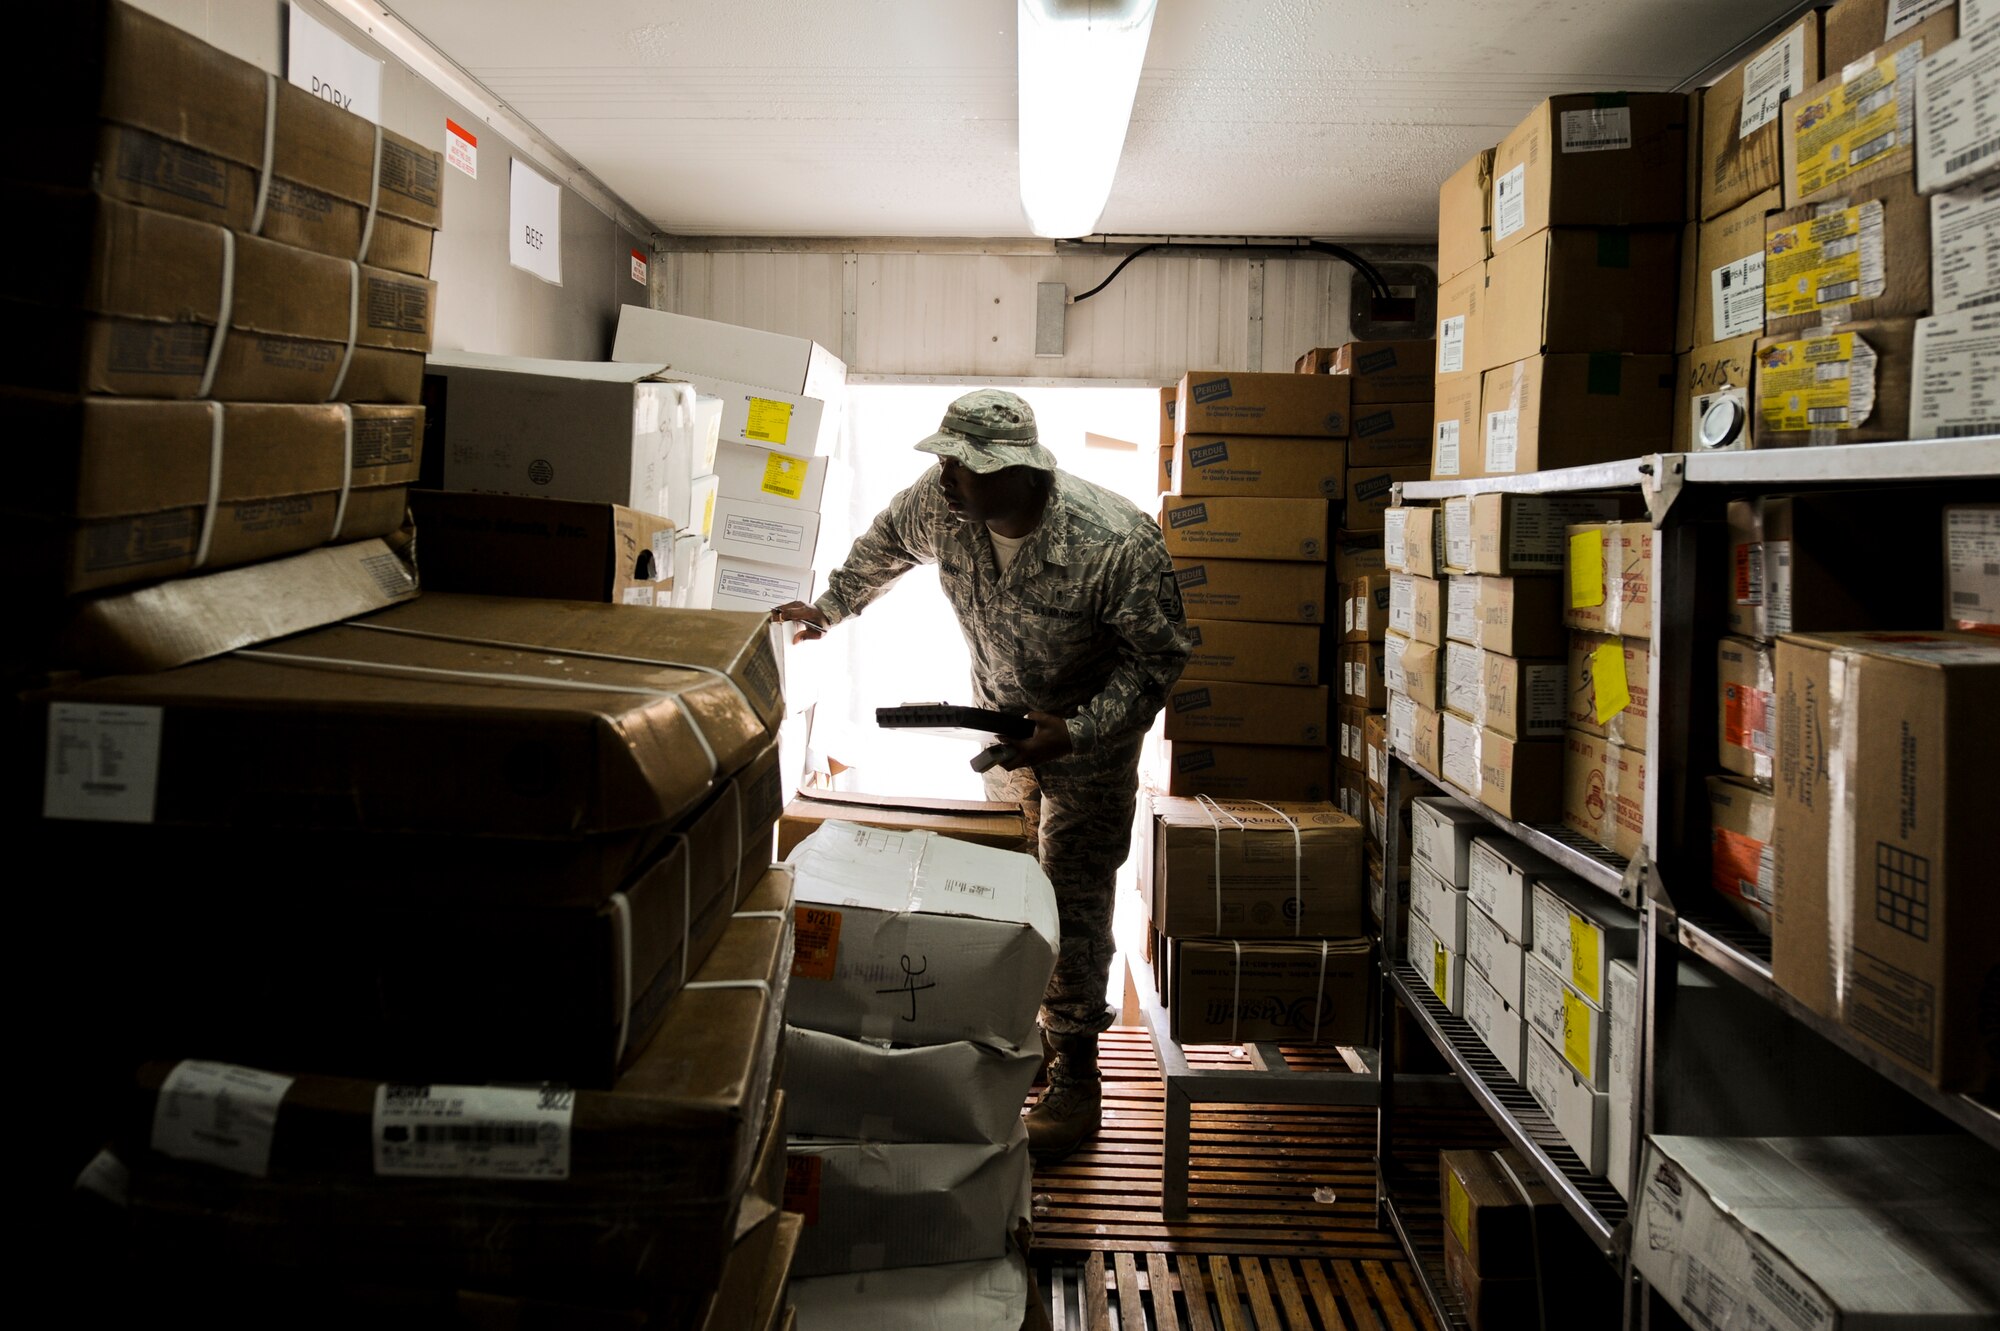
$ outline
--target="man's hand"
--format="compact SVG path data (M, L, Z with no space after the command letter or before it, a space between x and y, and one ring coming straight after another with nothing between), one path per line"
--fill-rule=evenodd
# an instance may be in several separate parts
M1072 752L1072 741L1066 723L1060 718L1045 712L1029 711L1026 716L1036 724L1033 733L1025 739L1008 742L1012 754L999 763L1002 768L1009 771L1035 766L1065 757Z
M823 613L809 603L795 601L779 606L770 613L772 622L797 622L806 626L793 635L792 642L797 643L821 638L829 626Z

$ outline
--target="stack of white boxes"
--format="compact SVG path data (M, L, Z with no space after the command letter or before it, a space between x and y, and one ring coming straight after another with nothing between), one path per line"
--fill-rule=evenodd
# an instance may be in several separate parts
M965 1305L925 1325L1018 1328L1025 1312L1026 1274L1015 1233L1028 1219L1031 1170L1020 1113L1040 1062L1035 1016L1054 961L1058 928L1053 889L1033 857L935 835L828 821L793 851L795 952L788 998L784 1074L789 1132L786 1208L804 1216L794 1297L831 1325L847 1325L872 1308L878 1317L904 1296L934 1308L938 1290L965 1290Z

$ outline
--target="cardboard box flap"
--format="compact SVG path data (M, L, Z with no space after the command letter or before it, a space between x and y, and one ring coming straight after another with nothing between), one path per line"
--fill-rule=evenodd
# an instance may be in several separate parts
M1058 936L1053 889L1033 858L922 831L898 832L835 820L826 823L795 850L792 861L797 873L795 892L799 902L900 913L957 916L1028 926L1052 944Z
M623 362L654 362L673 369L751 386L821 399L838 407L847 366L829 351L809 339L628 304L621 307L611 359Z

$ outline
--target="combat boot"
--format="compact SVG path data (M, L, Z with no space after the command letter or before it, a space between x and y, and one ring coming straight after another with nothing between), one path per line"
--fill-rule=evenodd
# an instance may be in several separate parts
M1101 1079L1097 1058L1097 1033L1062 1034L1050 1033L1046 1037L1055 1054L1048 1067L1048 1086L1025 1119L1030 1154L1038 1161L1049 1162L1067 1157L1099 1129L1101 1112Z

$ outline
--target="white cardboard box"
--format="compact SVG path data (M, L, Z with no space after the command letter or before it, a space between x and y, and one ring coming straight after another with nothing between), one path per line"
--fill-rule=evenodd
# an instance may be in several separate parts
M1628 1203L1631 1199L1630 1154L1637 1123L1639 990L1636 968L1630 960L1614 961L1610 976L1610 1005L1606 1016L1611 1022L1607 1128L1607 1179Z
M1011 1139L1019 1123L1021 1109L1041 1064L1040 1050L959 1042L891 1048L788 1025L785 1032L786 1129L797 1135L891 1142L945 1142L1003 1144Z
M1605 897L1571 876L1556 874L1536 879L1533 902L1534 952L1594 1006L1603 1006L1607 1003L1610 965L1614 960L1636 956L1638 932L1636 920Z
M1058 931L1054 889L1033 857L919 832L896 832L829 820L793 850L796 951L786 1018L794 1025L855 1038L921 1044L966 1040L1026 1047L1033 1043L1037 1010L1054 963Z
M987 1262L936 1265L792 1280L787 1291L803 1331L1018 1331L1026 1322L1031 1286L1026 1260L1017 1251Z
M732 557L718 557L711 608L734 611L765 612L792 601L811 601L814 584L812 569L791 567Z
M831 459L809 458L733 442L718 447L714 464L722 497L754 501L762 504L820 512Z
M1430 796L1413 800L1410 807L1413 864L1421 864L1453 886L1469 887L1471 845L1478 831L1488 825L1483 817L1446 797Z
M1423 922L1446 948L1462 955L1465 947L1467 892L1440 879L1425 866L1413 864L1410 885L1412 914Z
M1607 1090L1609 1067L1609 1020L1604 1012L1587 1001L1536 955L1530 954L1524 969L1523 1014L1533 1028L1562 1054L1566 1062L1597 1090Z
M1531 884L1535 878L1557 871L1552 862L1503 835L1491 834L1474 838L1469 860L1468 884L1472 903L1481 909L1511 937L1525 946L1534 946Z
M723 322L631 305L621 307L613 359L620 361L657 361L674 369L732 380L751 386L831 400L839 397L845 386L847 369L838 357L812 340Z
M1461 1014L1463 1009L1463 969L1461 956L1447 947L1423 922L1412 915L1409 922L1406 956L1436 997L1454 1014Z
M810 569L817 544L820 521L818 513L795 505L779 506L737 498L721 497L714 500L708 540L723 557Z
M806 1219L792 1270L797 1277L1001 1258L1009 1249L1014 1228L1029 1215L1031 1172L1024 1127L1018 1121L1007 1144L853 1142L793 1136L787 1143L787 1207L799 1209Z
M1518 1011L1475 971L1468 970L1462 983L1466 1019L1516 1082L1523 1080L1526 1043L1529 1032Z
M1591 1088L1537 1031L1528 1033L1526 1058L1527 1088L1590 1173L1601 1177L1606 1170L1608 1096Z
M1474 904L1466 916L1466 958L1470 967L1480 973L1501 998L1518 1011L1523 1002L1526 949L1506 935L1505 931Z

